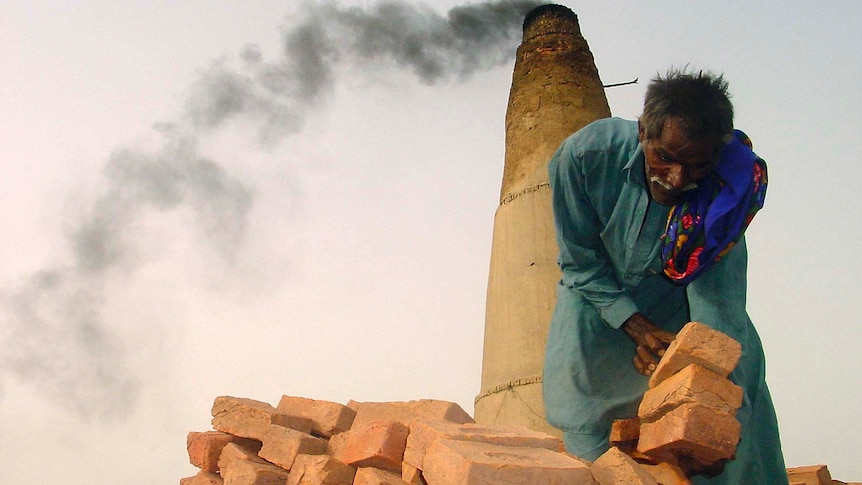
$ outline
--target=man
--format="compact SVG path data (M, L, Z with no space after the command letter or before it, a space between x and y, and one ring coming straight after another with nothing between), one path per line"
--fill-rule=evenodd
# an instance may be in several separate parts
M562 277L549 333L544 370L544 399L549 423L563 430L567 450L591 461L608 449L608 435L612 420L637 416L637 407L658 360L681 327L689 321L702 322L742 343L742 358L730 378L744 389L743 404L737 414L743 431L735 459L727 463L723 473L712 479L696 476L696 483L770 484L787 483L774 410L766 384L764 356L759 337L746 312L746 249L742 233L765 197L765 166L744 143L745 138L733 130L733 108L722 76L673 70L653 80L647 90L643 113L637 122L612 118L596 121L569 137L550 160L549 171Z

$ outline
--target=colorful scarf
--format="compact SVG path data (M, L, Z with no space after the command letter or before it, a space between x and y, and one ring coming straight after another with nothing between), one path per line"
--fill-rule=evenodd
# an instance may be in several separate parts
M698 188L687 192L683 201L671 208L665 233L662 237L662 258L665 275L678 284L686 284L692 281L724 256L739 240L758 210L762 208L765 200L767 178L766 163L754 154L749 138L739 130L735 130L732 140L722 150L718 164L710 176L698 184Z

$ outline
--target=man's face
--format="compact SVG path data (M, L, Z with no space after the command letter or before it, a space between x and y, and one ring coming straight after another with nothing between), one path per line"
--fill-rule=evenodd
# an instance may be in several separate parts
M645 173L650 195L657 203L670 207L680 202L684 191L695 188L699 182L706 178L717 164L720 150L720 139L689 140L677 120L671 119L666 121L660 137L656 139L645 140L643 129L639 127L639 138L643 147L645 158Z

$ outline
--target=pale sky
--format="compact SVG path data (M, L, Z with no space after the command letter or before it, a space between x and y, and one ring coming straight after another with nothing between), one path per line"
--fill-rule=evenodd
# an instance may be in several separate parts
M172 483L195 473L184 450L186 432L210 430L210 406L217 395L243 396L276 404L282 394L344 402L433 398L455 401L471 414L480 379L485 296L493 219L502 176L503 124L520 19L486 45L434 50L424 63L416 63L402 34L422 32L460 1L399 2L408 20L377 24L355 49L321 43L322 34L351 36L352 26L331 19L381 20L384 12L375 1L299 2L113 1L32 1L6 1L0 9L0 221L0 379L2 483L135 484ZM562 1L576 12L605 84L641 79L636 85L607 90L614 116L637 117L646 81L657 72L683 65L724 73L731 86L739 126L769 165L770 183L766 205L749 229L749 310L762 338L788 466L827 463L835 479L862 481L862 390L860 258L853 242L862 239L856 190L862 177L862 7L854 0L824 2Z

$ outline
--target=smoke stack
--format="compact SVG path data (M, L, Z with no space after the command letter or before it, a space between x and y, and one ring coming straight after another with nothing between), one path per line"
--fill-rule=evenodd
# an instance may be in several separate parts
M495 216L487 297L481 390L475 401L475 419L482 424L522 425L536 430L555 432L546 422L541 389L545 345L555 301L555 288L560 276L556 261L558 250L555 240L547 162L565 137L594 120L610 116L610 111L592 54L580 32L577 16L568 8L558 5L543 5L527 14L523 27L523 40L517 52L506 118L506 139L505 162L499 205Z

